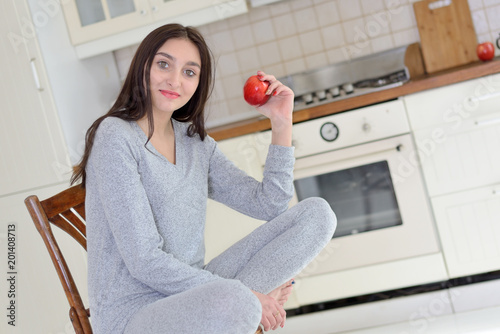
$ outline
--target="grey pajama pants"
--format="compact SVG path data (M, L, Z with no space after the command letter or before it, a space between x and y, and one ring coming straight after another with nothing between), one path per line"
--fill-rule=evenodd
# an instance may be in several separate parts
M320 198L310 198L300 202L274 219L262 225L207 264L204 269L226 279L211 282L175 295L164 298L141 309L132 317L125 330L125 334L166 334L170 333L203 334L254 334L259 324L262 312L260 302L250 289L266 294L283 284L298 273L315 258L331 239L336 227L336 218L328 203Z

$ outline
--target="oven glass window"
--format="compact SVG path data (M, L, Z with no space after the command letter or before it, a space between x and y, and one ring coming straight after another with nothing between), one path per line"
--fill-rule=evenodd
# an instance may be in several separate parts
M365 165L296 180L294 182L299 201L309 197L322 197L329 202L337 217L338 223L334 238L401 225L402 221L394 190L389 168L387 161L381 161Z

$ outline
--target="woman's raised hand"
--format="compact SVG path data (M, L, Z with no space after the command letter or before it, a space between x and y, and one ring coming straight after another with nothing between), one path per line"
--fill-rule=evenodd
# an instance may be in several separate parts
M291 146L292 117L294 102L294 95L293 91L278 80L273 75L269 75L259 70L257 74L260 80L269 82L270 84L266 93L272 97L264 104L256 108L261 114L269 118L271 122L272 132L272 143L278 145L287 146Z

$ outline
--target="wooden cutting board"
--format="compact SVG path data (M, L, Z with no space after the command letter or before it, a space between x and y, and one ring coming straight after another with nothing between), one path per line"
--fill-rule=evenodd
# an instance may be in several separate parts
M423 0L414 3L413 5L420 37L421 48L425 66L427 73L432 73L473 62L478 60L476 53L477 39L469 7L467 0Z

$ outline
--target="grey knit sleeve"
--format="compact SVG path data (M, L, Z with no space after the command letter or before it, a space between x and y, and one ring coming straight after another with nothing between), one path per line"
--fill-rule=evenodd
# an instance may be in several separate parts
M275 145L270 145L264 169L262 183L256 180L237 167L215 146L210 162L209 179L209 197L251 217L262 220L271 220L286 210L293 195L293 168L295 160L294 155L294 148Z

